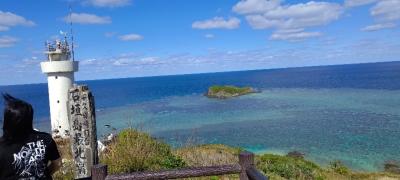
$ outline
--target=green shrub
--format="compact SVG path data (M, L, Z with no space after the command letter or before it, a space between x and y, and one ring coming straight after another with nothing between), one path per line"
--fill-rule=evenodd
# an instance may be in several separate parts
M295 158L287 156L282 156L269 154L265 154L258 157L256 165L258 169L262 171L265 174L271 177L277 177L275 176L281 177L287 179L324 179L323 172L317 165L309 161L299 158Z
M126 173L138 171L167 169L184 167L185 165L184 161L180 158L172 154L171 148L169 145L157 140L153 138L149 135L145 133L139 132L133 129L127 129L120 132L115 141L111 144L108 149L105 153L101 154L100 159L103 164L107 164L109 169L108 169L111 174L122 173Z
M337 160L336 161L330 162L330 168L335 172L342 175L346 175L350 173L350 170L344 165L343 164L341 161Z
M211 175L210 180L219 180L218 176L212 176Z

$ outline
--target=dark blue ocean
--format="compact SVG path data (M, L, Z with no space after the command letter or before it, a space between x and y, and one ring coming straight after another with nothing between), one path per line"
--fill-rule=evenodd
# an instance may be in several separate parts
M257 153L267 152L281 154L296 150L306 153L305 157L324 165L334 160L340 160L354 169L370 171L381 170L386 160L400 160L400 62L379 63L296 68L200 74L102 80L77 82L80 84L87 84L95 96L97 113L98 133L102 135L113 131L112 128L119 130L131 126L148 132L174 146L213 143L220 143L244 148ZM0 92L6 92L33 104L35 111L35 126L44 131L50 130L47 84L33 84L29 85L0 86ZM261 89L262 93L248 95L226 100L209 99L203 96L208 87L216 84L225 85L250 86ZM1 101L0 108L4 108ZM111 128L105 127L107 123Z

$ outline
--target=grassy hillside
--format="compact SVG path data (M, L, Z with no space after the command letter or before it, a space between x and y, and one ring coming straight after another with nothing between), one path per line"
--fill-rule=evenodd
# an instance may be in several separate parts
M100 162L108 165L110 174L126 173L138 171L167 169L171 169L192 166L205 166L231 164L238 163L238 155L242 149L222 145L205 145L172 149L169 145L151 137L150 135L131 129L127 129L120 132L116 139L109 145L107 150L100 155ZM323 168L312 162L305 159L301 153L296 152L292 152L285 156L269 154L256 155L256 166L261 172L270 177L271 180L295 179L302 179L306 180L311 179L318 179L335 180L339 179L348 180L389 180L400 179L400 175L395 173L383 172L370 173L362 172L355 172L346 167L338 161L333 161L329 168ZM63 169L54 176L55 179L72 179L72 162L67 158L71 158L69 151L69 147L65 141L59 143L59 148L64 159L64 164ZM238 175L228 175L226 176L221 176L198 178L189 178L192 179L238 179Z
M360 172L355 172L346 167L338 161L332 162L329 168L323 168L312 162L307 160L301 156L290 154L285 156L269 154L257 155L256 158L256 168L266 175L272 180L279 180L294 179L307 180L311 179L320 180L385 180L391 180L400 179L400 175L386 172L376 172L372 173ZM239 148L235 148L223 145L200 145L202 146L189 147L175 150L175 154L180 157L191 166L214 165L218 165L236 163L238 162L238 153L242 150ZM222 176L220 177L211 177L214 179L238 179L238 176Z

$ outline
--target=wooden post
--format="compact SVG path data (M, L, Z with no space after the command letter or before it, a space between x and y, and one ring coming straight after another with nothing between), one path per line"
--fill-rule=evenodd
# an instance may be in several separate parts
M254 166L254 154L250 152L246 151L244 151L239 154L239 164L241 167L240 180L249 180L248 176L247 175L246 170L251 167Z
M105 178L106 178L108 174L107 169L107 165L98 164L93 166L91 172L92 176L92 180L105 180Z
M69 90L68 110L70 125L70 138L71 142L72 152L74 163L75 177L76 179L87 178L91 176L91 170L92 166L98 163L97 144L96 126L95 115L95 110L94 99L92 95L87 86L75 86Z

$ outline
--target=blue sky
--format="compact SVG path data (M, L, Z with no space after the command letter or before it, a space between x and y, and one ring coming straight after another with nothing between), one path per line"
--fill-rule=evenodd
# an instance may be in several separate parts
M189 0L45 0L38 1L26 0L13 1L9 0L1 0L0 5L0 85L40 83L46 82L46 76L41 73L39 63L46 58L43 54L45 41L60 37L59 31L69 31L69 21L73 21L73 28L76 47L75 52L75 59L80 61L80 70L75 76L77 80L99 79L197 73L259 69L373 62L396 61L400 60L400 0L347 0L327 1L291 0L205 0L201 1ZM72 14L68 17L70 4L72 8Z

